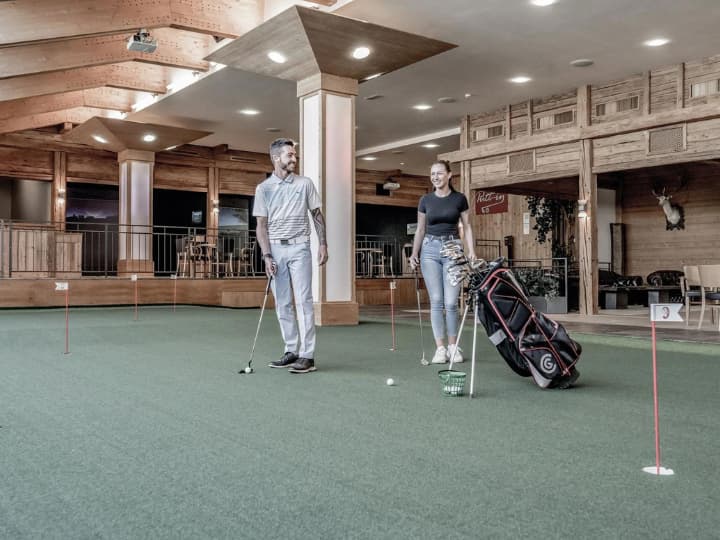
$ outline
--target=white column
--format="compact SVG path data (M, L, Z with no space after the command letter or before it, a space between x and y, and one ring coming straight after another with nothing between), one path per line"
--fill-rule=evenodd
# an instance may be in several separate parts
M298 83L298 95L300 99L300 142L299 153L301 174L313 180L322 201L322 211L325 217L329 259L324 267L317 266L317 237L313 235L312 248L315 267L313 275L313 290L316 324L323 325L357 324L359 319L355 290L355 123L355 96L357 92L357 81L326 75L318 75Z
M119 169L119 196L120 200L119 215L118 259L118 275L137 274L152 274L154 271L152 245L152 228L153 224L152 209L154 153L141 151L128 150L118 153Z

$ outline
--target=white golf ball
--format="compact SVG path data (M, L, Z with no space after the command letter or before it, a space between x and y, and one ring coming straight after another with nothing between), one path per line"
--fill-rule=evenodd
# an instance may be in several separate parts
M388 378L386 382L387 385L390 386L394 386L395 384L395 383L394 379L390 378Z
M250 366L246 367L244 371L245 371L246 374L249 374L253 372L253 370Z

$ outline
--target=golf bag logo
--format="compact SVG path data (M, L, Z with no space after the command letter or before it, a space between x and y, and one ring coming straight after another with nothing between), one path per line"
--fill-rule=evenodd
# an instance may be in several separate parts
M545 353L541 358L540 364L543 371L548 374L552 374L556 368L556 362L554 358L551 353Z

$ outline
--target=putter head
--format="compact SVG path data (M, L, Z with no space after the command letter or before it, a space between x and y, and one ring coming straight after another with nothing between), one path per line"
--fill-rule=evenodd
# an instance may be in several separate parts
M430 364L430 363L424 356L421 360L421 364L424 366L429 366Z

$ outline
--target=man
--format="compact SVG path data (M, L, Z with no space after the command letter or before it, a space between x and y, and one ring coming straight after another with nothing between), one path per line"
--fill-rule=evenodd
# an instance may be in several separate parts
M319 242L318 255L318 265L324 265L328 258L325 221L321 209L321 200L311 180L294 174L297 158L294 140L281 138L274 141L270 146L270 158L274 168L273 174L258 186L256 190L253 214L257 219L257 239L262 251L267 277L272 279L272 289L276 304L276 311L286 350L280 359L269 364L273 368L287 368L292 373L308 373L316 370L314 359L315 333L312 291L312 257L310 247L310 229L308 210L312 216ZM293 309L293 292L295 304Z

